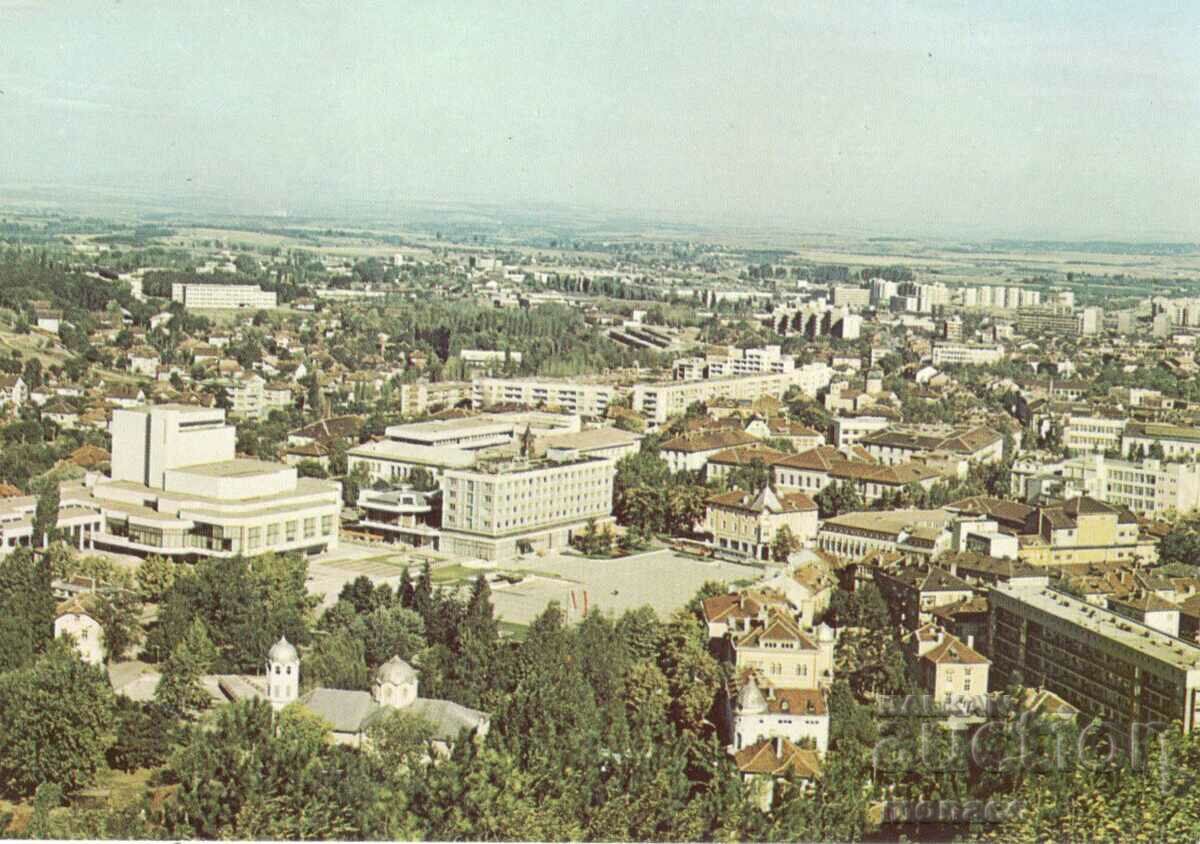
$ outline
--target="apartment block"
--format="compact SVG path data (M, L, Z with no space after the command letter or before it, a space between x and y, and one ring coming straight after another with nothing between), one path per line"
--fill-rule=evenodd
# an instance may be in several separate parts
M1153 722L1164 725L1179 721L1185 733L1194 729L1200 697L1200 647L1130 618L1050 588L1023 588L1001 583L989 590L991 655L997 688L1019 679L1024 686L1046 688L1082 712L1084 722L1099 718L1110 727L1115 737L1128 738L1134 724Z
M934 342L932 352L932 364L936 367L951 365L986 365L999 362L1004 359L1005 354L1002 345L991 345L945 342Z
M698 402L708 403L720 399L753 401L764 396L783 397L793 386L814 399L819 390L828 384L834 371L824 363L814 363L785 372L692 381L678 381L651 383L639 383L633 387L632 409L660 425L674 416L683 415L691 404Z
M471 400L473 385L469 382L413 382L400 384L396 391L401 415L407 417L417 417L426 415L440 409L450 408Z
M477 378L472 383L471 401L474 408L484 408L499 404L513 403L531 407L556 407L567 413L598 418L604 418L608 407L616 397L616 388L608 384L588 383L566 380L532 379Z
M189 283L173 283L172 288L172 300L181 304L188 310L217 309L270 309L277 307L277 297L275 292L262 290L259 286L246 285L201 284Z
M745 349L730 347L698 357L677 359L673 364L672 370L675 380L697 380L748 375L772 372L779 373L792 371L795 367L794 356L782 354L780 345L770 345L764 347Z

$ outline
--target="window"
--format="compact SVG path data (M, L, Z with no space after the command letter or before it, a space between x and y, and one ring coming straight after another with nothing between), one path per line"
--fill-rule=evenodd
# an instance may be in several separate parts
M248 546L251 550L259 547L261 543L261 527L252 527L248 529Z
M285 538L288 543L295 541L297 534L297 521L293 520L285 523Z
M325 515L321 517L321 531L322 535L330 535L333 531L333 519L332 515Z
M279 523L275 523L267 526L266 533L266 541L267 545L273 545L279 542Z
M316 517L309 517L304 519L304 538L307 539L314 537L316 534Z

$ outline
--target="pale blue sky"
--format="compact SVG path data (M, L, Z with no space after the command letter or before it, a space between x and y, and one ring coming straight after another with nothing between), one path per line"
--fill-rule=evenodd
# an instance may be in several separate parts
M1200 2L894 2L511 2L132 2L0 0L0 185L122 186L177 197L220 196L247 212L328 208L344 199L521 202L663 212L675 218L890 232L1200 238Z

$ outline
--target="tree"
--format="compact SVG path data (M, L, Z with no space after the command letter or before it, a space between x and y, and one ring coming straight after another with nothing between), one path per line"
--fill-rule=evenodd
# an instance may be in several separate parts
M1159 561L1163 564L1181 563L1192 566L1200 563L1200 522L1190 519L1176 523L1162 539L1159 546Z
M170 589L174 582L177 570L177 564L167 558L156 555L150 555L139 564L136 575L137 582L144 598L151 602L159 602Z
M790 555L801 549L801 542L794 534L788 525L783 525L776 532L771 548L773 559L778 562L786 562Z
M395 656L410 660L426 646L424 635L425 628L424 619L413 610L396 605L377 608L364 618L361 627L366 663L373 669Z
M58 514L60 503L60 493L58 485L53 479L44 482L36 492L38 497L34 515L32 536L38 547L43 548L55 540L57 533Z
M729 485L748 492L756 493L761 490L771 482L772 476L771 468L765 463L761 457L754 457L749 463L738 466L729 473L728 478Z
M109 748L107 756L109 767L128 772L143 768L159 767L165 760L169 749L173 719L170 713L153 703L136 702L120 696L117 700L117 726L115 743Z
M43 652L53 639L55 602L51 587L51 569L48 554L36 560L28 548L19 548L0 558L0 673L25 667L33 662L37 655Z
M94 611L103 631L105 654L108 660L121 660L138 639L142 604L137 595L131 589L117 588L101 594L97 597Z
M862 499L856 487L852 481L848 480L829 484L814 497L822 519L830 518L848 512L856 512L865 509Z
M421 467L415 467L408 474L407 481L416 491L427 492L433 491L439 488L438 482L432 472Z
M69 793L92 784L97 770L104 764L105 752L111 741L111 723L114 704L112 692L101 670L84 663L66 646L56 645L30 666L0 675L0 752L0 791L13 796L29 796L41 783L56 783Z
M192 623L185 638L174 647L164 666L161 678L155 693L155 702L175 719L188 718L209 705L211 699L199 681L202 676L210 673L217 658L216 650L209 637L203 622L197 618Z
M316 460L312 459L306 459L299 462L296 467L299 476L306 478L325 479L329 476L328 472L322 464Z
M320 687L360 690L369 689L370 677L366 659L364 641L348 628L318 637L312 651L306 655L301 678L306 687Z

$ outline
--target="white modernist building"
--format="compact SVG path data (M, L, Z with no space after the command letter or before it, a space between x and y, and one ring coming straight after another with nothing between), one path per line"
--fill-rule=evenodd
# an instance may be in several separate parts
M172 300L181 304L188 310L209 309L266 309L275 308L277 304L276 292L266 291L255 285L241 285L174 283L172 287Z
M662 424L673 416L682 415L692 403L726 399L752 401L765 396L783 397L792 387L796 387L808 397L815 398L819 390L828 385L834 372L827 364L815 363L783 372L690 381L674 381L654 383L638 383L633 388L632 408L657 424Z
M251 555L268 552L331 550L337 548L341 494L339 483L299 477L294 467L261 461L235 458L235 428L225 423L224 410L171 404L114 410L112 425L112 476L91 481L85 503L101 512L104 529L91 537L94 544L130 553L184 557Z

